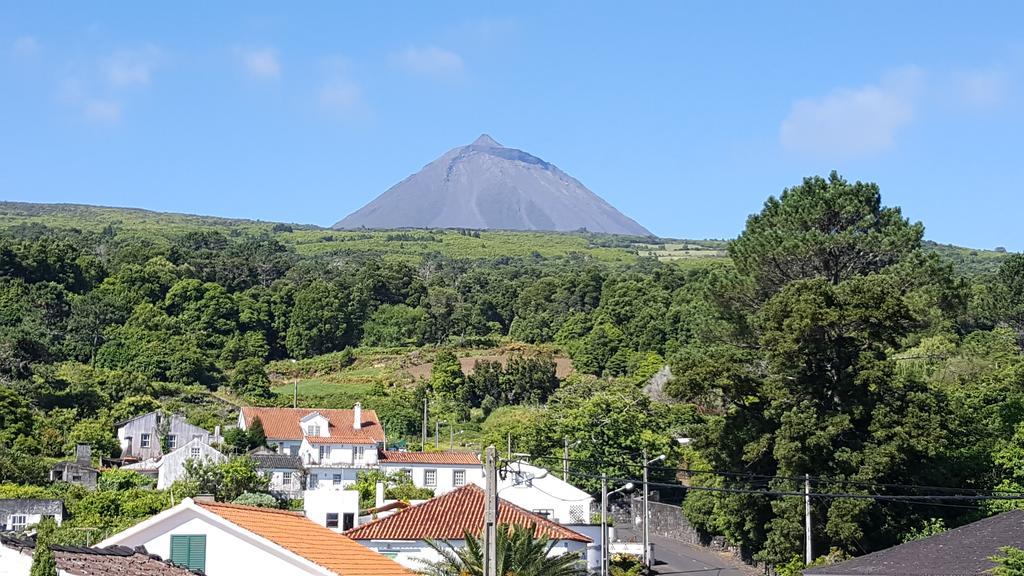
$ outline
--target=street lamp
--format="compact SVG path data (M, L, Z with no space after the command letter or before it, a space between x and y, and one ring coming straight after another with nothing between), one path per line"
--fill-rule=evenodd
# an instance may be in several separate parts
M642 501L643 527L643 564L649 570L651 563L649 525L649 507L648 476L649 466L654 463L666 460L666 455L662 454L651 460L647 460L647 451L644 449L643 454L644 463L643 470L643 488Z
M601 511L601 532L600 536L601 548L601 565L600 572L601 576L608 576L609 564L609 546L608 523L607 514L609 497L617 493L629 491L633 489L634 485L630 482L619 488L609 493L607 485L607 475L603 473L601 479L601 490L602 494Z

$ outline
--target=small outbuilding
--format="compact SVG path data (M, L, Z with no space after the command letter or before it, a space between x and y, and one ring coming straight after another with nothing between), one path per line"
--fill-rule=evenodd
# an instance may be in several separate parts
M0 499L0 532L21 532L37 524L44 518L52 518L59 525L63 522L65 511L63 501L58 499Z
M78 444L76 448L76 458L72 461L57 462L50 469L50 481L61 481L81 485L91 490L97 487L99 471L92 466L91 453L91 447L86 444Z

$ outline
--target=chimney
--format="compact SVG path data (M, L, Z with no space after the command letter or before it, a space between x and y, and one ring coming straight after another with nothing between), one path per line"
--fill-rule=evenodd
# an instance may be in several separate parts
M353 428L357 430L361 429L362 425L362 414L361 403L357 402L354 407L353 424Z
M83 466L91 467L91 447L87 444L77 444L76 449L76 463Z
M196 502L215 502L215 498L214 495L206 493L198 494L192 499Z
M375 507L379 508L383 506L385 502L385 486L383 482L377 482L375 488Z
M218 443L222 441L221 432L221 425L216 425L214 429L213 438L211 438L211 443Z

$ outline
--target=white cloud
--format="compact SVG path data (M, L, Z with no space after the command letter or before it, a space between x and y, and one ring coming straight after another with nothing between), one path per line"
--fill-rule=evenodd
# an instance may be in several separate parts
M40 43L32 36L23 36L16 39L12 44L11 51L14 56L20 58L27 58L35 55L40 49Z
M855 88L840 88L821 98L806 98L795 102L780 127L780 141L784 148L793 152L832 158L866 155L880 152L890 148L894 143L897 133L914 119L919 98L924 81L924 73L918 68L905 68L890 72L878 83Z
M462 59L457 53L434 46L410 47L391 56L392 64L411 73L438 79L444 79L456 77L462 74L464 67Z
M62 81L59 87L57 97L60 102L79 113L89 121L100 122L116 122L120 120L122 115L122 106L119 101L107 98L98 98L90 95L84 84L77 77L70 77Z
M115 87L145 86L149 84L154 70L158 65L161 58L160 52L156 47L148 46L137 50L125 50L119 51L106 58L103 64L104 74L108 83Z
M332 56L323 62L324 75L326 79L316 94L317 101L322 110L335 117L349 120L366 116L369 112L369 107L364 98L362 87L352 76L352 62L343 56Z
M352 81L344 79L337 79L329 82L321 88L318 94L318 100L321 107L330 112L340 116L349 117L360 114L365 108L362 91L359 85Z
M243 65L246 72L250 77L265 79L275 79L279 77L281 72L281 66L278 55L276 50L272 48L258 48L254 49L243 49L239 50Z
M88 119L97 121L108 122L115 122L121 119L122 108L120 103L109 100L90 100L83 103L82 108L83 112Z
M953 84L955 93L963 104L973 108L989 109L1000 105L1006 98L1009 85L1009 79L1005 71L999 68L989 68L955 72L953 76Z

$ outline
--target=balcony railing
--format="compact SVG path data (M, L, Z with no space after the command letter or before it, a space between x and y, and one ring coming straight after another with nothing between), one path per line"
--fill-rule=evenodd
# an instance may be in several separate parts
M337 468L352 468L361 469L378 468L378 462L370 462L361 460L357 461L337 460L329 458L320 458L316 456L307 454L302 460L307 467L311 466Z

